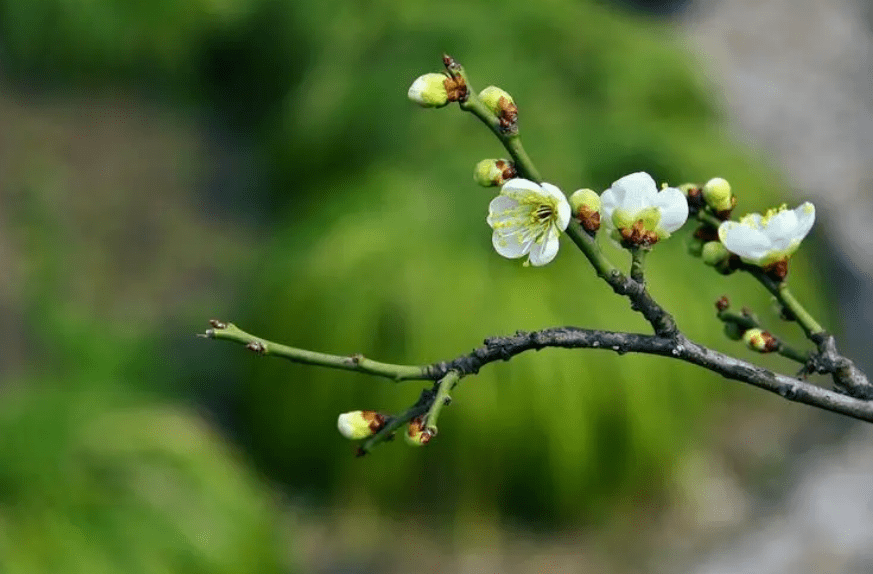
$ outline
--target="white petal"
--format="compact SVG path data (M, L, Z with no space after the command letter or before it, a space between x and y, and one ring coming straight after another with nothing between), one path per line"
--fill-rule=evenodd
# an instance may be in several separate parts
M720 240L729 251L738 255L745 260L756 262L761 260L773 249L773 245L769 238L760 230L744 224L732 221L726 221L721 224L718 231Z
M775 244L787 244L794 236L798 223L797 216L793 210L787 210L774 214L767 222L763 231L771 240Z
M611 188L604 191L601 195L601 221L605 223L607 226L612 227L612 218L614 210L618 207L618 199L614 190Z
M560 189L553 185L548 183L542 183L541 186L546 195L554 200L557 208L557 218L556 223L562 232L568 226L571 215L571 209L568 201L566 197Z
M532 266L541 266L545 265L553 260L557 253L559 248L559 231L553 224L546 233L542 242L536 242L531 246L529 260Z
M486 219L487 223L492 227L505 225L510 221L523 219L516 211L519 205L516 200L502 195L498 195L489 203L489 214Z
M805 202L799 206L794 210L798 218L798 228L796 232L801 238L805 237L811 229L815 221L816 212L814 204L810 202Z
M558 229L562 231L566 229L570 221L572 209L568 201L565 199L558 203L557 220L556 218L555 224Z
M797 248L802 240L810 231L815 219L815 209L813 204L808 201L793 210L780 212L771 218L765 232L772 240L776 249L793 253Z
M657 192L657 187L655 182L650 175L644 172L637 172L621 178L613 183L611 188L616 195L617 206L622 209L633 215L653 204L654 196Z
M492 199L489 205L490 212L500 213L514 209L519 205L517 200L503 195L498 195Z
M667 188L657 193L655 199L655 206L659 208L661 215L659 226L668 232L672 233L680 228L686 222L688 215L688 203L686 197L679 189L673 188Z
M506 182L502 188L500 194L514 199L519 200L527 196L531 193L540 195L544 194L542 188L534 182L523 178L515 178Z
M521 242L521 234L516 233L505 235L495 231L492 235L492 244L497 253L504 257L512 259L521 257L529 252L534 241L531 239L524 243Z
M566 197L560 189L553 185L548 183L543 182L540 186L543 195L551 198L558 202L562 200L566 202Z

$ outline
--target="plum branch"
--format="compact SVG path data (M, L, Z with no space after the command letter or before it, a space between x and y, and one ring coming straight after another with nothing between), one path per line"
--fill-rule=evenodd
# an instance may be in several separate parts
M873 423L873 386L853 362L839 353L834 340L793 295L787 284L788 261L814 222L815 210L809 202L791 211L783 206L762 214L751 214L736 221L730 218L737 201L725 179L713 178L704 185L690 184L658 190L650 175L640 172L621 178L601 194L582 188L567 198L558 188L545 182L523 146L518 128L518 108L510 94L492 85L476 94L464 69L451 56L443 56L445 72L421 75L409 89L409 98L425 107L442 107L454 102L484 123L502 144L512 160L482 160L475 169L475 181L484 186L502 186L500 194L492 201L488 218L495 250L507 258L529 257L525 265L545 265L557 255L559 234L565 233L606 283L650 323L652 334L609 331L567 326L491 337L467 354L431 364L405 365L376 361L359 354L337 355L286 346L246 332L232 324L213 320L204 337L238 343L260 356L273 356L299 363L384 377L394 382L431 381L414 404L400 414L386 415L372 411L355 411L339 415L338 428L347 438L359 440L358 455L366 454L406 425L405 438L411 445L425 445L436 435L439 416L460 379L473 376L490 363L509 360L522 353L550 348L607 350L620 354L633 353L655 355L692 364L724 377L751 385L793 401ZM780 303L783 318L796 322L815 349L796 349L762 329L752 312L733 313L725 296L716 303L717 315L729 337L761 353L776 352L803 365L797 376L787 376L709 348L689 339L646 288L645 261L653 247L683 225L690 216L700 224L694 234L698 255L722 275L741 270L753 276ZM632 262L627 275L606 257L597 240L602 217L609 237L631 252ZM835 389L828 389L806 380L812 374L831 375Z

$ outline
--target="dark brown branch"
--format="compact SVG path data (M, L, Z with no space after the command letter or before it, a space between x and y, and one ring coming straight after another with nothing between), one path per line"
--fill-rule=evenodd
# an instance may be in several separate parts
M873 402L853 397L815 385L807 381L773 372L758 366L713 350L693 342L679 334L671 338L650 335L561 327L532 332L519 332L511 336L486 339L483 346L462 357L450 361L437 363L427 367L427 372L436 380L450 370L458 371L462 376L476 373L488 363L509 359L523 352L551 347L605 349L620 353L641 353L675 358L704 368L719 374L726 378L741 381L779 395L788 400L813 406L873 423Z

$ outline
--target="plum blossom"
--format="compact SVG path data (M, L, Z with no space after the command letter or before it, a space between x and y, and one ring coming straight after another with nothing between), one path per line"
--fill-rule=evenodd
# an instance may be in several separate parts
M739 256L744 262L764 267L786 260L797 250L802 240L809 232L815 221L815 208L812 203L806 202L791 211L785 205L767 211L763 216L758 213L748 214L737 221L726 221L721 224L718 231L720 240L729 251Z
M542 266L550 262L556 256L559 246L559 234L568 227L571 215L571 208L565 196L556 186L546 183L538 184L523 178L514 178L504 184L499 195L491 201L487 221L493 230L492 243L498 254L508 258L518 258L528 254L526 265Z
M611 187L601 194L602 214L605 224L610 231L611 237L625 246L646 247L668 237L686 222L688 215L688 203L683 193L678 188L666 188L659 191L653 178L645 172L638 172L623 177L613 183Z

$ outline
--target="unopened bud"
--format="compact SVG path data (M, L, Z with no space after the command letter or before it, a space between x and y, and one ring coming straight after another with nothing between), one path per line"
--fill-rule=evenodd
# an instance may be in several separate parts
M736 199L732 194L730 185L724 178L713 178L706 183L702 189L703 196L707 204L716 212L729 212L736 204Z
M478 162L475 168L473 179L479 185L486 187L502 186L507 181L516 177L517 173L514 165L511 161L503 159L488 159Z
M726 262L730 258L730 253L720 241L711 241L704 244L702 250L702 258L705 264L714 267L718 267Z
M750 349L763 353L768 353L777 350L778 344L775 338L769 333L757 328L753 328L745 331L742 338L745 343Z
M423 446L429 443L430 441L435 435L434 429L428 428L425 427L422 417L418 417L411 420L408 426L407 431L404 436L407 443L412 446Z
M496 115L500 116L502 111L509 105L514 105L514 101L510 94L498 87L494 86L488 86L479 93L479 97L483 104Z
M505 132L510 132L517 131L518 113L518 109L512 97L505 91L495 86L488 86L480 92L479 97L485 106L498 118L501 130Z
M410 100L424 107L432 107L436 108L445 106L449 101L449 87L446 82L453 83L452 79L443 74L437 73L429 73L418 77L412 84L408 91L408 96Z
M590 189L581 189L576 191L570 196L569 201L574 216L578 219L585 230L592 233L597 231L600 226L600 222L601 198L596 192Z
M385 416L375 411L362 411L358 410L340 414L338 418L337 425L339 432L345 437L351 440L358 440L366 438L375 434L381 430L385 425L387 421Z

